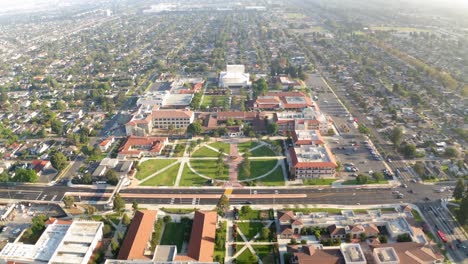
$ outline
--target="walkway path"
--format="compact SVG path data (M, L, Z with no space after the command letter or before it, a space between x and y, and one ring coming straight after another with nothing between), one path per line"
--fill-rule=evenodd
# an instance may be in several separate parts
M187 141L185 147L183 157L179 159L181 164L179 168L179 169L175 182L174 186L177 187L179 186L183 172L184 168L186 163L189 164L188 161L189 157L188 148L190 141Z
M239 155L237 144L232 144L230 148L230 157L231 161L229 165L229 182L232 184L237 183L239 167L239 165L243 160L242 156Z
M159 174L169 169L179 163L179 161L176 161L172 163L158 171L154 173L139 181L139 184L141 184L149 180Z

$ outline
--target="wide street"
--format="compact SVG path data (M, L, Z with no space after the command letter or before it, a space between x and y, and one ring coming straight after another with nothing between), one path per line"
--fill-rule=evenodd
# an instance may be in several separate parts
M119 194L130 202L134 200L143 204L211 204L215 205L222 193L227 193L230 198L231 204L279 204L290 205L323 204L361 205L395 203L411 203L422 202L428 196L432 201L450 196L448 192L437 193L433 191L436 186L413 183L408 183L408 188L398 187L394 189L388 188L371 188L351 187L335 188L325 187L303 188L263 188L259 187L235 189L229 194L224 188L136 188L122 189ZM8 200L18 200L53 202L60 202L64 195L74 195L77 200L100 201L106 201L114 188L71 187L65 186L45 186L23 185L10 186L2 185L0 189L0 198ZM405 195L401 200L393 194L397 190Z

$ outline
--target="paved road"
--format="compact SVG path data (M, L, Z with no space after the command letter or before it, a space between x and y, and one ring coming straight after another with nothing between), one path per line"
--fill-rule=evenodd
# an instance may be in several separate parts
M297 188L292 189L282 188L251 188L234 189L232 193L233 197L231 204L244 204L248 201L253 204L279 204L292 205L315 204L319 203L330 204L356 205L407 202L415 203L423 201L425 197L429 197L433 200L446 197L450 194L433 192L434 187L410 182L407 189L403 188L398 188L400 192L405 194L404 199L397 199L390 188L375 188L369 189L356 187L344 188ZM166 204L183 203L197 199L198 204L216 204L219 196L224 193L225 189L203 188L178 188L162 189L150 188L130 188L121 190L120 195L129 197L129 202L135 200L143 204ZM83 187L72 188L65 186L46 186L22 185L12 186L0 185L0 198L6 199L23 200L48 201L59 202L67 192L83 193L88 195L77 195L78 200L103 201L107 199L107 194L112 192L112 187L103 188ZM417 190L415 194L406 192L411 189ZM206 194L214 194L213 198L206 198ZM166 198L161 198L160 194L165 194ZM305 194L299 198L297 194ZM158 197L151 198L151 194ZM192 198L183 198L188 196Z
M432 230L435 235L438 230L440 230L447 236L448 242L444 244L447 251L456 263L468 263L468 249L464 249L460 246L462 245L468 248L468 242L464 233L461 227L451 216L447 209L438 201L419 203L417 204L426 220L428 225ZM457 239L458 239L462 242L459 246ZM436 237L437 241L441 242L438 237Z

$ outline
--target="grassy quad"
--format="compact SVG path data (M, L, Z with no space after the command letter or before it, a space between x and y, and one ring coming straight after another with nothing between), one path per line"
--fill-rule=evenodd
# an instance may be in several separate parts
M240 230L245 236L248 240L251 240L256 234L260 233L262 229L264 226L262 223L258 222L238 222L237 225ZM241 236L239 235L237 238L238 242L243 242L243 240Z
M208 148L209 147L204 146L196 150L196 151L192 153L191 157L218 157L219 154L220 153L213 150Z
M250 160L251 166L251 173L250 177L246 177L241 169L240 171L239 169L239 180L246 180L251 178L255 178L269 172L270 171L275 167L278 161L276 159L274 160Z
M188 166L186 165L184 165L184 166L181 179L179 185L180 186L202 186L206 184L207 182L207 180L203 178L192 172Z
M238 150L240 153L244 153L255 147L259 145L259 142L257 141L248 141L244 142L237 144Z
M223 176L220 178L216 178L216 161L212 160L198 160L194 159L189 161L193 169L199 173L210 178L220 180L227 180L229 177L229 169L228 165L225 165ZM183 171L181 180L179 186L198 186L205 185L208 179L203 178L191 171L189 167L186 165Z
M283 172L281 166L277 167L272 173L263 178L256 180L259 185L268 186L283 186L284 184L284 179Z
M175 245L177 246L177 250L179 253L182 249L182 245L184 241L184 231L186 230L186 226L183 222L179 223L171 222L166 224L164 230L163 235L162 235L160 244L163 245Z
M180 167L180 163L171 167L165 171L161 173L154 176L141 184L143 186L173 186L178 173Z
M236 259L236 263L241 264L249 264L256 263L252 261L255 259L255 255L254 255L250 252L249 248L246 248ZM237 245L236 248L236 252L240 251L244 246L245 245Z
M279 261L279 259L275 255L274 250L272 245L254 245L252 246L258 257L264 263L272 263L272 264L280 262Z
M222 149L220 148L224 149L224 153L229 154L230 152L230 144L223 142L218 141L216 142L211 143L208 145L216 149L217 150Z
M226 100L227 96L223 95L205 95L203 101L201 105L202 109L205 109L207 106L211 108L214 107L220 107L224 106L224 101Z
M268 147L266 146L262 146L252 151L251 153L253 157L272 157L276 156L275 152Z
M178 160L172 159L151 159L146 161L145 161L139 165L139 169L135 177L140 180L141 180L158 171L177 161Z

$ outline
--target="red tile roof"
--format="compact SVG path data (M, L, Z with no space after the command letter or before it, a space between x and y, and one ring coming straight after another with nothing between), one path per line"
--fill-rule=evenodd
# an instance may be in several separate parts
M146 151L160 153L163 148L168 139L167 137L144 137L128 136L127 140L123 146L119 149L119 154L131 155L132 154L139 154L144 151L143 150L135 149L133 149L133 147L138 146L148 146L149 148L148 150L144 150Z
M215 236L217 220L217 213L214 211L196 211L194 217L190 241L188 251L188 256L201 262L213 262Z
M50 161L42 160L33 160L31 163L32 168L37 172L37 173L41 171L48 165Z
M156 219L157 211L153 210L142 210L136 212L134 217L128 229L127 234L119 251L118 259L123 260L130 260L149 259L143 254L151 237L154 226L154 223Z
M193 114L193 112L188 110L153 110L152 115L153 119L168 118L191 118Z

